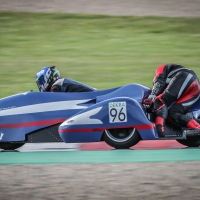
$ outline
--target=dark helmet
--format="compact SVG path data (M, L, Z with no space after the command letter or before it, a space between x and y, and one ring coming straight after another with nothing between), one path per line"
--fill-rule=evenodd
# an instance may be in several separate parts
M45 92L50 91L51 87L54 82L60 78L60 74L58 70L57 70L55 66L51 66L43 68L41 70L37 72L36 77L36 82L40 92Z

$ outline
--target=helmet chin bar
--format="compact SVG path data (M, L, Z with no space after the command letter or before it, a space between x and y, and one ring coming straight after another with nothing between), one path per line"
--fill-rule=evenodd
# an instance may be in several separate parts
M55 81L51 81L53 82L49 83L46 89L47 92L50 92L51 88Z
M45 84L41 84L37 82L38 87L40 92L44 92L48 91L49 85L51 84L46 84L46 88L44 85ZM50 86L50 88L51 88L51 87ZM50 92L50 89L49 90Z
M45 92L46 91L43 85L40 85L39 88L40 92Z

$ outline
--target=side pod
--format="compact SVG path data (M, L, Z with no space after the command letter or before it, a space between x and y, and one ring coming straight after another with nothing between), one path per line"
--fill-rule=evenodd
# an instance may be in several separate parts
M71 117L67 120L62 123L59 127L59 132L60 136L64 142L70 143L83 142L97 142L101 140L103 132L107 129L130 128L136 128L140 135L143 140L149 139L154 139L156 138L154 129L154 125L148 120L140 104L135 100L131 98L127 97L115 97L117 98L112 98L102 101L83 110Z

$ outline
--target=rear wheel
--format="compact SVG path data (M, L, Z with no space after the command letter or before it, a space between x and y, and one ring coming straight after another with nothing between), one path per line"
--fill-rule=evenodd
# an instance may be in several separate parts
M109 145L117 149L127 149L133 146L139 142L141 138L138 132L135 128L120 128L118 129L113 129L105 130L103 137L103 140Z
M185 140L177 140L180 144L190 147L199 147L200 145L200 136L191 136L189 137Z
M7 150L14 150L18 148L19 148L25 144L26 143L0 143L0 149Z

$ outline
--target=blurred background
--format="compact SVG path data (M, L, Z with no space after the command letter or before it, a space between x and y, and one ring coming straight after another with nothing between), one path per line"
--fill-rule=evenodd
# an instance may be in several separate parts
M139 83L151 87L155 68L160 65L166 63L176 63L181 64L192 69L200 76L199 58L200 52L200 0L194 0L189 1L183 0L166 1L152 0L112 0L108 2L104 0L99 1L95 0L75 0L71 1L67 0L37 0L33 1L29 0L0 0L0 92L0 97L4 97L10 95L31 90L38 91L35 81L35 75L38 70L46 66L55 65L60 72L62 77L67 77L90 85L98 89L105 89L131 83Z

